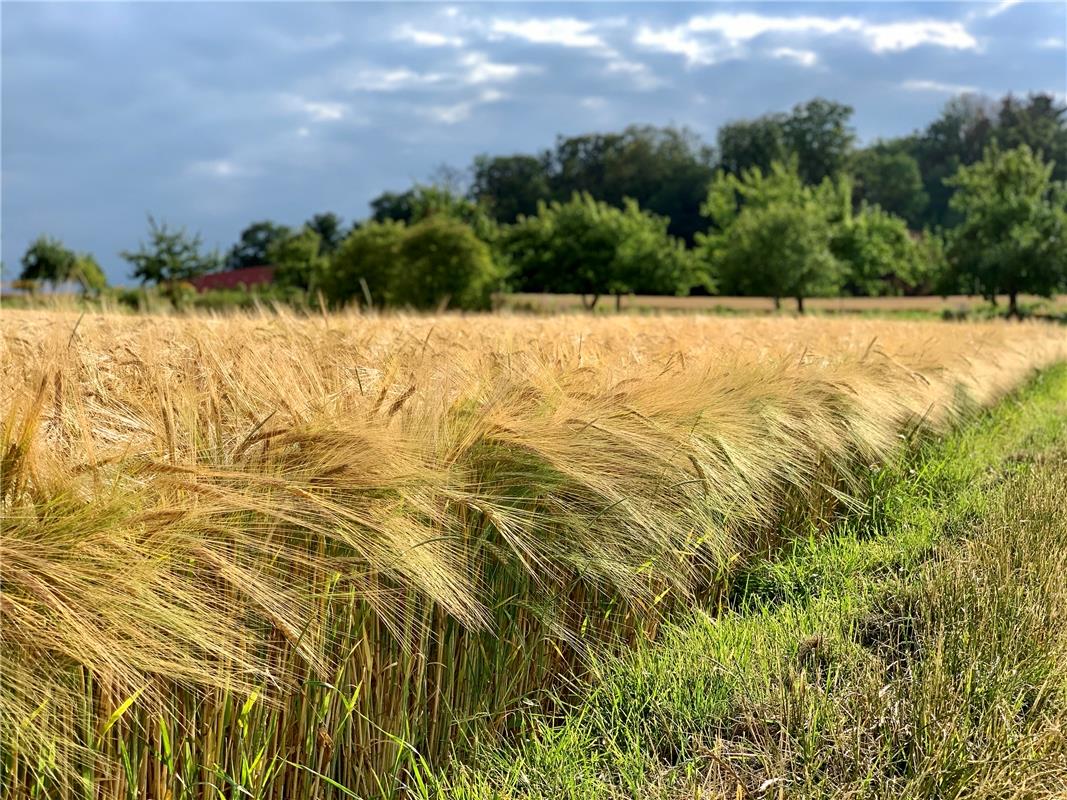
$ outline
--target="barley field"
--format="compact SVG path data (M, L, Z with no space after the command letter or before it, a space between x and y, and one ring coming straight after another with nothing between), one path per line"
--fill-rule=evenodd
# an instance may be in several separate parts
M424 770L510 731L544 688L581 670L590 649L619 648L650 636L677 609L716 607L724 576L780 546L788 530L818 536L840 511L862 501L871 473L917 438L946 431L960 416L995 401L1039 369L1067 357L1065 328L1025 323L936 323L881 320L672 316L347 315L141 316L7 310L0 318L2 558L0 712L3 798L281 798L398 796L416 791Z

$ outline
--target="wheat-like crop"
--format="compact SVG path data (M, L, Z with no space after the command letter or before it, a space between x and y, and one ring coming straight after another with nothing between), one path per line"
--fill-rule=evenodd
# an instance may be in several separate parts
M2 591L0 598L2 781L4 797L311 797L392 791L418 777L418 767L505 730L537 689L580 665L588 649L651 634L662 616L681 604L714 603L724 576L746 559L775 547L799 523L823 529L843 502L862 502L862 478L917 433L942 430L961 412L993 401L1033 371L1067 355L1065 330L1042 325L685 317L359 316L298 317L282 312L223 317L145 317L6 311L1 320Z

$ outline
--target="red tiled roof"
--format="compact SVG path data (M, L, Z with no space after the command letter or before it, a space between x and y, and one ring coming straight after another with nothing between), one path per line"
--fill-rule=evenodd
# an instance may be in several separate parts
M192 279L190 282L199 293L210 289L231 289L269 284L273 282L275 267L263 265L208 274Z

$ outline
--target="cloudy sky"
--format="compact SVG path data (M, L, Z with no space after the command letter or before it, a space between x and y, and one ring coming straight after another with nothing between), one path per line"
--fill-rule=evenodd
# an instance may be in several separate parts
M2 254L9 280L29 240L43 231L60 237L72 248L94 252L114 282L130 281L118 250L135 246L145 229L145 213L202 233L207 244L225 249L249 220L268 219L297 224L317 211L334 210L349 220L366 216L369 200L385 189L403 189L444 163L465 167L476 153L508 154L550 146L556 135L617 129L634 122L688 125L711 142L721 122L770 112L819 95L851 103L860 140L907 133L929 121L953 93L1050 91L1067 97L1067 3L1053 2L634 3L105 3L2 3Z

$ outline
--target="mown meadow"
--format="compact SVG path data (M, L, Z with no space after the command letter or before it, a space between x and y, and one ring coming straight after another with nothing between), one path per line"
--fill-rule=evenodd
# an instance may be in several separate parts
M550 692L601 656L645 643L679 613L724 607L736 574L779 552L798 531L815 540L864 501L878 468L1065 357L1067 334L1052 325L771 318L393 315L262 313L221 317L7 311L0 320L3 588L0 597L2 780L4 798L301 798L424 795L427 771L524 732L530 710L550 709Z

